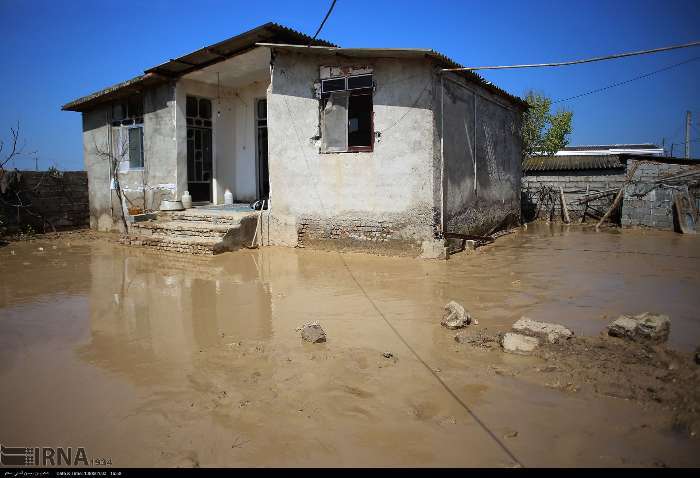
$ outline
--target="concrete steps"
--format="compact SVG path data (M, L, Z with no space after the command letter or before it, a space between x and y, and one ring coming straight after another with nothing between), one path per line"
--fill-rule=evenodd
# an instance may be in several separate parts
M190 209L185 211L163 213L159 212L156 220L137 222L130 224L128 234L121 237L121 242L127 245L145 247L165 251L201 255L212 255L245 247L250 247L255 231L257 220L255 213L225 212L205 210Z

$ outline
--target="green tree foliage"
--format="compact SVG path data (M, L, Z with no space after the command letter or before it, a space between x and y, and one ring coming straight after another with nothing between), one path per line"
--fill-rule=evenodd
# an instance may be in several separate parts
M524 114L522 128L523 150L524 157L529 157L536 154L552 155L568 144L568 136L572 130L572 112L563 109L552 114L551 109L552 100L544 95L531 91L527 93L526 100L530 109Z

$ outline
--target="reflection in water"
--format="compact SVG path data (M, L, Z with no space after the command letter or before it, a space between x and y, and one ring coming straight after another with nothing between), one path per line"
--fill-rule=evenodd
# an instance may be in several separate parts
M146 254L138 255L93 255L90 264L91 277L89 298L90 312L91 343L81 351L84 355L108 366L110 356L117 359L111 364L127 371L134 363L168 363L176 367L189 366L193 356L202 350L220 344L223 338L229 340L268 340L272 334L272 320L270 287L265 270L260 263L265 260L252 254L241 255L232 263L220 263L188 257L166 257Z

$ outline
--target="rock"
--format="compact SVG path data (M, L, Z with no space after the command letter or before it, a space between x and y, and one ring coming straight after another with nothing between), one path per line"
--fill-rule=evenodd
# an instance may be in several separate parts
M539 344L539 339L515 333L507 332L501 339L501 345L504 351L510 353L526 355L531 353Z
M312 343L321 343L326 341L326 334L318 322L310 322L305 324L301 328L301 333L302 339Z
M383 357L388 359L393 358L393 354L390 352L383 352L382 355Z
M631 317L627 316L621 316L610 324L608 327L608 335L615 337L633 339L634 337L637 326L637 321Z
M562 325L551 323L535 321L525 317L523 317L514 323L512 329L526 335L541 337L545 339L550 343L559 343L570 338L574 335L572 331Z
M668 338L670 331L670 319L667 315L646 313L643 313L636 316L621 316L611 323L608 327L608 333L610 336L628 339L634 341L657 343L665 342Z
M637 332L641 337L654 343L659 343L667 341L670 331L670 319L667 315L644 313L634 317L638 320Z
M442 325L451 330L462 328L469 324L471 321L471 317L465 310L463 306L454 301L451 301L445 305L445 313L441 322Z

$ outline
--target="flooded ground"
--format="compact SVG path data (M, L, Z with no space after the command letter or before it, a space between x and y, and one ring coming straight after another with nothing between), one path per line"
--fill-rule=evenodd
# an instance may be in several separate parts
M541 357L521 357L455 343L455 333L439 326L444 304L451 299L463 303L488 334L506 329L521 316L562 323L581 335L596 335L616 316L650 311L668 314L672 318L671 346L685 353L700 345L700 238L659 232L570 230L543 226L507 236L472 255L456 254L447 263L283 248L242 251L209 258L157 254L124 247L94 236L66 235L60 239L13 243L0 247L0 442L8 446L84 446L90 458L110 458L115 466L700 466L699 439L673 427L673 408L596 392L595 387L554 387L535 377L547 361ZM319 320L329 336L325 344L302 343L296 328L309 320Z

